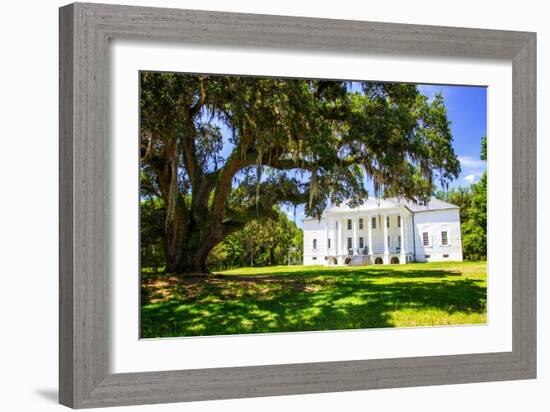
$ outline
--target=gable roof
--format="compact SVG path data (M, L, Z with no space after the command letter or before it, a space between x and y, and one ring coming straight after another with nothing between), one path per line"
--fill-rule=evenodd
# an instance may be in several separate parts
M346 202L338 206L335 205L324 210L323 214L339 212L364 211L369 211L404 206L413 213L429 211L455 209L459 209L458 206L443 201L433 197L424 206L414 201L402 198L379 198L369 197L358 207L350 208ZM306 216L306 220L312 218Z
M436 198L432 197L428 203L424 205L421 205L416 202L410 200L393 198L397 203L406 207L413 212L419 212L433 210L459 209L459 206L454 205Z

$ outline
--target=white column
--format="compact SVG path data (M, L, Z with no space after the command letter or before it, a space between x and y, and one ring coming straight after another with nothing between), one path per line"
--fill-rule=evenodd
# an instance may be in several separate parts
M329 253L328 241L329 237L329 220L327 216L325 219L325 253L328 257Z
M343 222L344 221L340 220L338 222L337 240L338 238L337 253L338 254L342 254L342 243L343 243L342 239L343 227L342 229Z
M355 251L358 247L358 235L357 231L358 221L357 219L353 219L352 222L353 231L352 246L355 255Z
M342 219L341 240L341 254L346 256L347 252L347 241L346 237L347 229L347 219Z
M373 254L372 243L372 216L367 216L367 220L368 238L368 255L370 258L369 260L372 265L373 263L372 258Z
M401 256L400 257L400 263L406 263L406 251L405 224L404 215L402 212L400 215L400 239L401 237L400 252Z
M389 263L389 257L388 240L387 219L387 215L383 215L382 223L383 227L383 234L384 254L384 263Z
M334 241L333 247L336 255L338 254L338 250L339 244L338 238L339 224L337 219L335 219L334 224L334 238L333 243Z

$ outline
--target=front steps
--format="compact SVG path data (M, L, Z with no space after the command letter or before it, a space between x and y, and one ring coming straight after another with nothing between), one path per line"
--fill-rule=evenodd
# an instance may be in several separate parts
M355 255L351 256L351 261L349 262L349 266L363 266L367 264L368 264L369 260L367 255Z

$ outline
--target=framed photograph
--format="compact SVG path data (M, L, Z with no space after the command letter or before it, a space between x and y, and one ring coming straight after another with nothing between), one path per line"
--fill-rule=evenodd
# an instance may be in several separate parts
M60 403L75 408L267 396L536 378L536 35L532 33L77 3L60 8Z

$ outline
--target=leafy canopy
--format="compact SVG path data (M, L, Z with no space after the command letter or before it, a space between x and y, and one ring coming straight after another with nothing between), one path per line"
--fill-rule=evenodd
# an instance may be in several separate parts
M376 193L413 198L426 198L431 195L434 179L438 178L444 184L459 174L460 166L452 147L452 138L442 96L438 95L430 102L412 85L402 84L261 78L233 76L191 75L143 72L141 79L142 188L144 195L169 198L170 192L177 191L187 209L192 209L193 196L209 195L203 206L230 221L249 220L251 211L267 212L276 202L305 203L308 215L319 215L330 200L335 203L351 200L352 206L367 197L366 180L372 179ZM165 173L167 158L171 155L177 158L177 184L164 182L158 177Z

